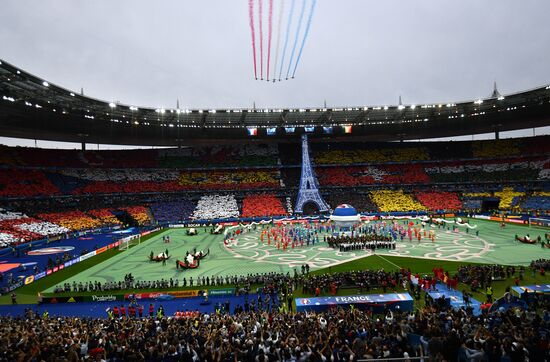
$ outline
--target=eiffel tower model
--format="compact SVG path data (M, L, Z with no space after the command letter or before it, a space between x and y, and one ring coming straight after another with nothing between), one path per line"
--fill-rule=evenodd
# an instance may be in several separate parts
M302 143L302 162L300 186L294 212L296 214L302 214L304 205L309 202L316 204L320 213L330 211L329 205L324 200L320 194L318 187L318 182L316 177L310 160L307 134L303 134L301 139Z

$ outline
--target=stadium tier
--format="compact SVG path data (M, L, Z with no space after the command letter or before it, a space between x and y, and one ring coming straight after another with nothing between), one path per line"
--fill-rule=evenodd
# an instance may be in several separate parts
M156 168L195 169L235 167L239 168L256 167L274 167L280 164L297 165L301 162L295 144L281 143L275 141L270 143L252 144L237 144L222 146L193 146L182 148L128 150L106 150L96 151L37 149L32 148L0 146L0 164L14 166L73 168L104 168L108 169L127 168ZM312 139L311 146L316 165L342 165L368 163L384 163L418 161L431 161L513 158L550 154L550 136L540 136L518 139L475 141L398 143L356 142L343 141L337 142L317 142Z
M452 210L456 211L464 209L462 203L457 193L445 192L419 192L415 194L415 198L430 211L447 210Z
M291 214L293 203L284 200L295 200L294 191L299 183L299 145L269 143L252 145L198 146L186 148L150 150L96 151L55 150L2 147L0 175L0 194L3 206L18 215L31 215L26 222L14 218L2 220L2 239L5 244L39 239L45 235L123 225L136 225L191 220L284 216ZM441 142L406 144L373 144L345 142L311 143L315 170L321 191L332 207L353 201L355 207L363 213L425 211L434 212L494 210L543 213L549 210L550 150L550 136L523 139L446 143ZM79 208L83 201L91 208Z
M244 198L242 204L242 209L241 216L245 218L249 217L282 216L287 216L288 214L287 210L283 206L282 201L274 195L270 194L259 194L255 195L249 195Z
M270 164L255 165L263 169L243 169L235 166L230 169L217 169L216 164L203 164L208 170L198 171L183 169L147 169L144 163L138 168L132 168L131 164L123 168L100 168L89 165L84 168L68 168L68 166L51 168L30 169L12 165L4 160L6 168L0 169L0 197L24 197L62 195L131 193L218 190L278 189L285 185L295 185L299 175L294 164L280 164L275 168ZM537 155L527 156L478 159L442 160L404 161L401 153L394 159L384 162L384 158L378 158L376 163L344 166L332 166L328 164L316 164L316 171L321 187L416 184L461 183L501 183L540 181L550 180L550 163L547 155ZM346 164L351 159L342 158L340 164ZM465 143L465 147L472 147L472 143ZM277 149L272 145L271 150ZM285 152L289 152L287 146Z

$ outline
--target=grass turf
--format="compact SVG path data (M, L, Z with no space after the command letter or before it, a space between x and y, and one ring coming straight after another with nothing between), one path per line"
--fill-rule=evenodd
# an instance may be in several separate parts
M373 255L313 271L312 274L327 273L333 273L354 270L363 270L367 269L374 270L382 269L387 270L395 270L402 267L411 269L415 273L430 274L434 266L442 267L452 273L461 265L476 263L461 261L453 261L397 256L393 256L385 254L386 255ZM37 303L37 294L74 277L84 277L90 269L114 257L125 257L117 250L111 250L100 255L53 274L36 282L23 287L17 290L19 303ZM487 221L480 221L483 235L499 240L504 250L499 250L498 254L508 254L514 250L525 249L529 254L545 252L536 246L529 246L516 244L507 240L514 233L519 231L525 234L527 229L533 234L541 232L545 229L535 228L528 229L522 225L510 225L504 230L498 229L498 223ZM526 278L520 284L525 285L550 282L549 277L543 277L539 275L532 277L530 272L526 272ZM256 269L258 265L245 260L231 258L231 266L236 274L243 274L242 270L237 268L244 265L245 268L254 264ZM513 279L495 282L494 288L495 296L502 295L506 287L513 285ZM166 231L160 231L142 238L142 243L152 238L158 241ZM84 292L70 295L112 294L112 292ZM354 294L359 291L353 289L343 289L338 294ZM11 302L9 296L0 297L0 304L7 304ZM196 289L200 287L193 287L164 289L161 291L175 290ZM480 300L484 300L484 296L480 293L473 295ZM297 290L295 295L300 296L304 295L301 290ZM464 285L459 285L460 290L470 288ZM211 242L210 237L198 243ZM144 292L161 290L156 289L140 290ZM130 289L126 291L117 291L117 293L132 292ZM216 250L214 255L219 254L223 250ZM513 260L513 254L505 259ZM285 272L290 268L285 268L278 271ZM222 288L224 287L207 287L211 289ZM146 246L148 251L150 246ZM226 264L224 259L222 264Z

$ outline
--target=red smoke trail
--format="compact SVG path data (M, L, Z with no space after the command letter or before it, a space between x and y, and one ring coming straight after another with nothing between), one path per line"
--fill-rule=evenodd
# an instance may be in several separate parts
M254 73L256 80L257 78L257 74L256 53L256 47L255 36L254 17L253 12L254 4L254 0L249 0L249 23L251 31L252 41L253 59L254 69Z
M263 21L263 0L259 0L259 24L260 44L260 61L261 75L261 79L263 79L263 25L262 27Z
M273 0L269 0L269 13L268 24L269 28L268 33L268 49L267 70L267 80L269 81L270 60L271 49L272 35L272 30L273 10Z

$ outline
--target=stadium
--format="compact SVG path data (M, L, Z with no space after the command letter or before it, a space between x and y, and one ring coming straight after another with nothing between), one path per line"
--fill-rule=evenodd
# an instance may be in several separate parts
M228 79L243 77L226 88L236 105L245 94L274 98L288 105L221 106L218 75L199 50L186 61L189 82L193 95L204 94L205 103L176 101L174 107L137 103L141 93L154 97L155 69L140 91L129 80L121 102L109 95L95 97L74 86L70 73L102 90L117 87L126 77L114 79L71 64L69 43L65 59L34 59L12 43L0 57L0 306L0 360L73 361L330 361L550 361L550 278L544 273L550 265L550 76L512 60L507 72L527 68L537 82L505 92L494 82L464 102L448 98L428 76L416 89L435 98L411 103L399 96L393 104L359 104L347 91L323 90L337 99L339 91L352 103L339 107L324 100L320 106L304 107L298 93L314 93L319 81L315 68L327 72L355 65L338 56L329 70L314 50L322 48L319 23L339 7L314 1L250 0L220 21L229 27L234 15L241 24L227 36L247 37L245 57L233 53L217 65ZM197 18L183 28L204 31L191 36L198 42L214 42L223 52L228 50ZM99 16L104 9L81 5L65 10L71 15ZM112 46L115 66L131 68L122 49ZM526 24L547 5L530 6L520 21ZM14 39L17 30L0 25L0 39ZM9 5L6 13L18 25L20 5ZM55 32L46 45L56 50L65 37ZM170 54L151 52L170 70ZM133 13L139 21L149 15L140 4ZM354 82L338 74L339 84L354 88ZM27 29L39 33L39 20ZM548 25L540 25L539 33L550 32ZM517 7L507 2L503 7L512 12ZM205 3L193 10L211 10ZM92 63L102 63L98 52Z

